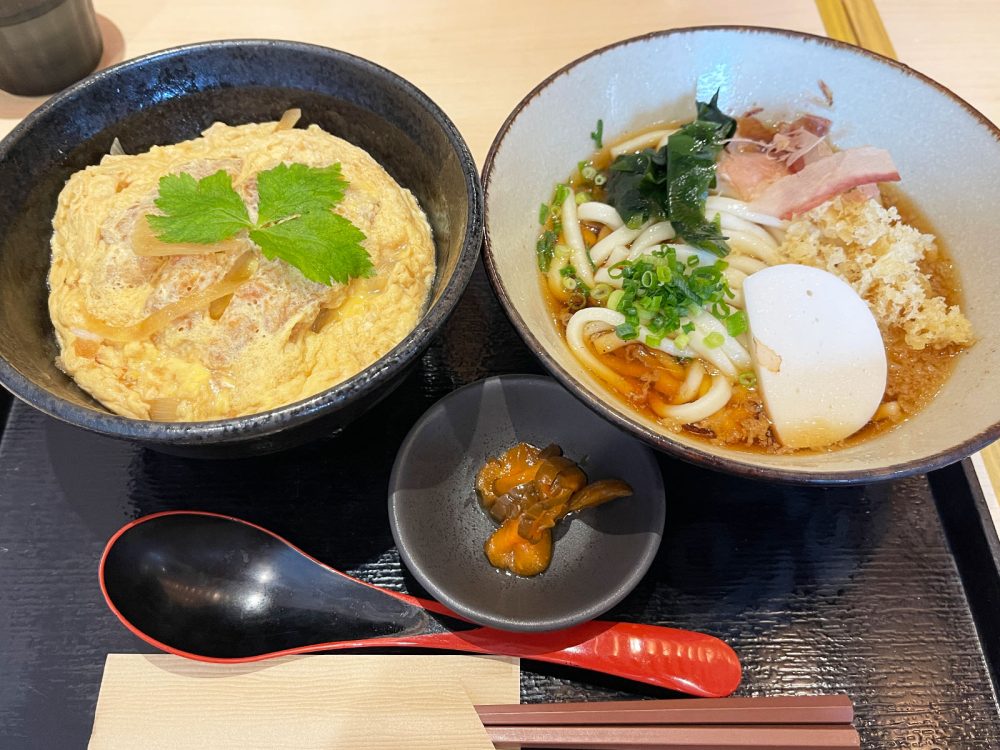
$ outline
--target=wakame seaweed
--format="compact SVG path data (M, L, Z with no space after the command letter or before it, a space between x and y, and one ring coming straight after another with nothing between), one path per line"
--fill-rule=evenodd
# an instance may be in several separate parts
M658 150L647 148L640 152L617 157L609 169L606 196L628 226L635 228L652 219L669 220L679 236L692 246L709 251L721 257L729 253L729 249L719 223L705 219L705 204L709 191L715 184L716 160L725 140L735 132L735 120L717 109L717 92L709 102L697 102L698 118L669 136L667 144Z

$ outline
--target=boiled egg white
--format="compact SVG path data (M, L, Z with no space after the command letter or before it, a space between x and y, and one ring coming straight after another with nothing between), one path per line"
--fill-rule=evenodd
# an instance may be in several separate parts
M793 448L817 448L845 439L866 425L880 404L885 391L887 372L886 352L878 326L867 304L848 284L830 272L802 265L789 264L770 267L750 275L744 282L745 308L749 323L750 350L759 387L776 435L783 445Z

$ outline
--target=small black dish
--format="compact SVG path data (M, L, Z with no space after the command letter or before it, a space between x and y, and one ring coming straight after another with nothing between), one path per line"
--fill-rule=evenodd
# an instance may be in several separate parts
M539 631L563 628L599 616L624 598L638 583L651 564L662 538L665 511L662 477L652 451L593 413L551 378L515 375L487 378L453 392L429 409L406 436L395 459L389 486L389 515L393 537L405 566L434 597L473 622L506 630ZM498 455L519 441L541 446L554 442L561 446L565 455L580 462L590 479L620 478L632 485L635 494L574 515L555 526L553 561L546 572L531 578L517 577L491 567L482 548L495 525L480 506L474 489L475 475L488 458Z
M195 456L230 456L279 450L342 427L391 391L444 323L467 285L482 241L482 194L475 162L453 123L423 92L393 73L354 55L309 44L269 40L231 40L179 47L128 61L92 75L43 104L0 143L0 271L0 383L23 401L63 421L105 435L133 440L164 451ZM116 136L130 154L193 138L215 121L237 124L274 120L292 106L302 109L302 125L314 124L367 150L400 184L413 192L427 214L435 237L437 273L427 311L411 334L380 360L349 380L304 400L255 415L197 423L152 422L116 416L100 405L55 366L57 347L47 308L51 223L59 193L69 175L100 160Z

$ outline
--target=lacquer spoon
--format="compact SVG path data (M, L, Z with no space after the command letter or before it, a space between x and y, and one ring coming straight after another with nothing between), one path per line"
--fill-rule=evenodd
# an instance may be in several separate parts
M440 604L369 585L330 568L268 530L236 518L203 512L177 511L149 515L125 525L109 540L100 563L100 586L111 609L128 629L155 647L184 657L211 662L248 662L289 654L372 647L411 647L514 656L593 670L704 697L730 695L741 679L740 660L728 645L709 635L657 626L595 620L559 631L536 633L509 632L472 625Z

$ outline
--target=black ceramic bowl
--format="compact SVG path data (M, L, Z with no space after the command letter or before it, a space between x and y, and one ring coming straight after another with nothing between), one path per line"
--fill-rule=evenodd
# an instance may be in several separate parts
M452 122L427 96L402 78L364 59L323 47L283 41L234 40L179 47L132 60L93 75L43 104L0 143L0 295L0 382L20 399L56 418L105 435L134 440L169 452L203 456L270 452L342 427L390 392L448 317L469 280L482 238L482 195L474 159ZM62 185L72 173L100 160L117 136L133 153L195 137L214 121L238 124L276 119L290 106L303 109L302 124L314 123L370 152L400 184L412 191L426 212L434 234L438 270L427 311L412 333L389 353L353 378L304 400L255 415L207 422L169 423L137 420L114 415L95 401L54 365L57 347L48 314L46 280L50 254L51 221Z
M389 483L389 517L393 538L406 567L435 598L475 623L506 630L541 631L565 628L599 616L623 599L640 581L654 559L662 537L665 515L665 490L653 451L587 409L554 379L528 375L507 375L478 381L449 394L430 408L412 428L397 453ZM591 480L618 478L630 483L634 494L570 516L555 526L552 562L548 569L532 578L517 577L491 567L484 553L484 543L497 526L480 506L474 487L477 473L489 458L498 456L521 441L541 446L556 442L567 457L581 462Z

